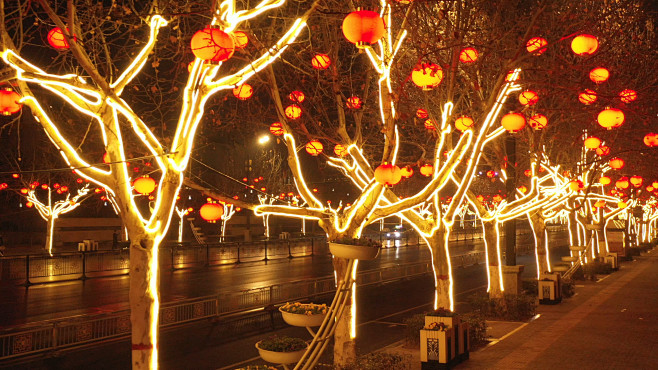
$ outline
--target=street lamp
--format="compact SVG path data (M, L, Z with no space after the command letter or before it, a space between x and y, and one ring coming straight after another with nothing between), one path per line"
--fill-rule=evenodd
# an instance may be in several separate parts
M270 141L270 139L269 135L263 135L258 139L258 143L262 145Z

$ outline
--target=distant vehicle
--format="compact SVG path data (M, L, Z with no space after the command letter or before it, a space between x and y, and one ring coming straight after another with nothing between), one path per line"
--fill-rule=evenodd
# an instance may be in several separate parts
M387 231L385 235L389 239L401 239L405 232L404 227L401 225L397 225L394 227L394 231Z

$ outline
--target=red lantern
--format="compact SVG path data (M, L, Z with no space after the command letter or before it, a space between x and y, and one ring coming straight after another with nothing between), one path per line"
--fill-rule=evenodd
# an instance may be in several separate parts
M530 177L532 174L532 173L530 169L526 169L524 172L524 174L526 177Z
M591 70L589 76L592 81L598 84L602 83L608 80L609 76L609 71L605 68L600 67Z
M522 185L516 189L520 191L520 192L525 194L527 191L527 187L523 185Z
M580 102L586 105L588 105L592 104L596 101L598 97L596 92L592 90L588 89L586 89L586 90L578 95L578 98Z
M596 149L596 154L600 156L605 156L609 154L610 152L610 148L607 146L602 145Z
M300 118L302 113L302 109L298 106L294 104L291 105L285 108L285 114L288 118L293 120L298 119Z
M546 46L548 43L546 39L539 37L534 37L527 41L526 46L527 51L534 54L535 55L540 55L546 51Z
M331 64L331 60L328 55L324 54L317 54L312 58L311 63L313 68L316 69L323 70L328 68Z
M308 154L312 155L313 156L317 156L322 153L323 149L323 147L322 143L317 140L312 140L306 144L305 148Z
M416 116L420 119L426 119L429 117L428 113L425 109L419 108L416 112Z
M342 30L345 37L359 48L364 48L370 44L375 43L384 35L385 31L384 21L379 14L373 11L365 10L359 10L350 13L346 16L342 24Z
M658 188L658 181L654 181L652 184L652 187L657 188Z
M584 140L584 144L585 148L592 150L599 148L601 144L601 140L599 138L595 137L588 137L588 138Z
M626 89L622 91L619 94L621 101L625 103L629 103L636 100L637 98L637 94L634 90Z
M249 39L246 33L241 31L236 31L232 33L232 35L235 47L236 48L240 49L246 47L249 41Z
M428 177L432 176L433 172L433 166L430 164L424 164L424 165L420 167L420 172L423 176Z
M361 99L357 96L353 96L349 98L348 98L346 102L346 106L351 109L357 109L361 108L362 104L362 103Z
M627 189L629 186L629 182L627 177L623 177L616 181L615 186L620 189Z
M476 62L479 56L479 55L476 49L471 47L468 47L461 50L459 56L460 62L468 64Z
M303 92L299 91L292 91L288 96L288 97L292 102L297 103L302 103L305 99L305 95Z
M274 136L281 136L284 134L284 130L283 125L279 122L275 122L270 125L269 130Z
M21 110L22 106L19 102L21 98L19 94L15 92L10 89L0 90L0 113L6 116L16 113Z
M497 194L493 196L492 200L497 203L501 202L503 198L502 197L501 195Z
M533 129L539 130L545 128L547 125L548 121L547 117L541 114L537 114L530 117L528 122Z
M424 127L429 130L435 130L436 128L433 121L431 119L427 119L424 123Z
M488 170L486 174L488 178L494 178L496 176L496 172L492 170Z
M630 178L630 182L635 188L642 186L643 182L643 178L640 176L635 175Z
M133 181L133 186L135 190L139 193L144 195L152 193L155 189L156 183L154 179L146 176L143 176L138 178Z
M397 184L401 179L401 172L399 166L385 163L376 168L374 176L376 181L381 184L387 186L391 186Z
M650 133L646 135L645 135L643 140L645 145L647 145L649 147L657 147L658 145L658 133Z
M468 128L473 127L474 123L473 119L467 116L461 116L455 120L455 128L460 131L463 132L467 130Z
M584 187L584 185L582 181L578 180L575 180L571 181L569 186L572 191L579 191L583 189Z
M199 213L202 219L206 220L208 222L213 223L220 219L223 216L224 212L223 206L216 203L207 203L203 205L199 208Z
M61 186L60 190L63 192L68 192L69 188L66 186Z
M26 188L21 188L20 191L21 194L26 194L30 191Z
M236 86L233 90L233 95L237 98L241 100L246 100L250 98L253 94L253 90L252 86L246 83L243 84L239 86Z
M348 150L346 146L339 144L337 144L334 148L334 152L336 156L343 157L347 155L348 155Z
M35 205L31 202L26 202L26 204L25 204L27 208L31 208Z
M443 72L440 66L432 63L423 63L412 70L411 78L414 83L415 84L423 89L423 90L428 91L432 89L440 84L443 78Z
M612 158L609 162L610 167L614 169L620 169L624 167L625 163L621 158L619 158L615 157L617 158Z
M537 103L539 99L538 94L532 90L528 90L523 92L519 95L518 99L521 104L525 106L531 106Z
M623 124L625 119L623 111L615 108L607 108L599 113L597 120L600 125L606 129L610 129L618 127Z
M522 114L518 113L510 113L502 117L501 124L508 132L514 133L519 131L525 127L526 123L526 119Z
M404 166L400 171L402 177L404 178L408 178L412 176L414 172L411 166Z
M572 40L571 47L572 50L575 54L584 56L593 54L598 48L598 42L597 38L591 35L586 34L582 34L577 36Z
M67 49L70 47L61 29L57 27L50 30L47 36L47 40L51 47L58 49ZM77 40L74 34L73 39Z
M191 40L191 49L197 59L198 58L204 60L216 62L222 62L231 58L235 50L235 46L232 36L217 28L208 27L204 29L197 31L193 36Z

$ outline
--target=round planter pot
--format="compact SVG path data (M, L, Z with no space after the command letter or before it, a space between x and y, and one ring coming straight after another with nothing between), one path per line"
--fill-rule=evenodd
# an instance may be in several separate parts
M260 357L264 360L271 363L280 364L286 364L297 363L302 357L306 350L306 348L298 351L290 352L278 352L266 350L259 348L260 341L255 345L259 352Z
M292 313L283 311L281 307L279 309L285 322L290 325L294 326L303 327L314 327L321 326L326 314L319 314L309 315Z
M374 259L378 256L380 249L379 245L375 247L367 246L359 246L346 244L332 243L330 241L329 246L330 252L336 257L352 259L365 260L370 260Z

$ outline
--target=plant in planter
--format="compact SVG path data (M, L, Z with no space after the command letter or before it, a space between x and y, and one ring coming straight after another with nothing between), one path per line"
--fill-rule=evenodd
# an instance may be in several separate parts
M280 311L285 322L292 326L309 327L313 327L321 325L328 311L326 304L320 304L295 302L293 303L287 303L279 308Z
M304 339L285 336L272 336L256 343L256 346L262 359L268 362L279 364L284 364L295 363L300 360L309 344Z
M275 367L266 365L247 365L249 366L239 368L234 370L279 370Z
M353 238L342 236L329 243L330 252L337 257L352 259L367 260L373 259L377 257L382 244L369 238Z

